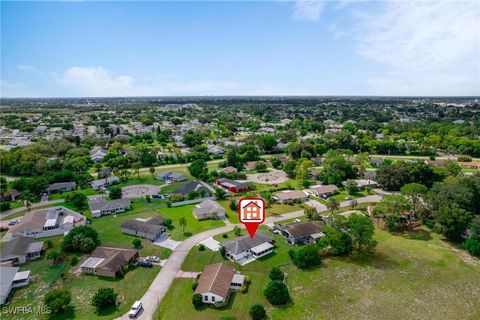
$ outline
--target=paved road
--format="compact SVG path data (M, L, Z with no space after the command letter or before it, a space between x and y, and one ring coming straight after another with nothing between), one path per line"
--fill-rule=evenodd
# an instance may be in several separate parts
M62 199L56 199L58 200L53 200L42 202L36 203L32 203L31 209L35 209L36 208L53 204L63 203L66 200ZM12 209L0 214L0 220L2 220L8 217L9 216L24 210L27 210L27 208L23 206L18 208Z

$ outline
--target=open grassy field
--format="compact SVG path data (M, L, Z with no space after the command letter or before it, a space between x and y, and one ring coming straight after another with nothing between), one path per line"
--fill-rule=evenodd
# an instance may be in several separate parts
M425 231L413 237L394 235L378 229L375 236L379 243L375 255L358 261L350 258L327 258L321 267L301 272L292 264L288 254L289 247L280 236L276 236L277 246L274 254L242 267L236 266L242 273L249 276L252 282L247 293L234 293L227 307L221 310L209 308L196 312L191 303L192 279L176 279L173 285L157 311L154 319L218 319L223 316L233 316L237 319L249 319L248 310L254 303L261 303L267 308L269 319L454 319L480 319L480 264L477 259L472 258L441 240L439 235ZM263 298L263 291L269 281L268 272L273 266L279 266L288 276L287 283L293 300L287 307L273 307ZM221 256L208 250L202 252L194 247L181 268L187 271L201 271L205 264L222 261ZM181 303L182 308L173 308Z
M56 265L52 265L52 260L46 259L45 255L41 258L21 267L21 270L31 270L32 282L27 286L14 290L13 299L9 307L37 307L43 305L43 300L46 293L53 288L60 287L71 290L73 309L69 310L64 314L53 317L44 316L33 314L1 314L1 319L83 319L87 320L94 319L111 319L126 313L135 300L139 299L144 293L159 271L161 267L143 268L133 266L122 279L114 279L85 275L77 275L70 272L72 268L68 260L75 254L69 254L64 262ZM120 303L118 308L107 310L97 315L91 303L91 299L94 293L101 287L112 287L118 294ZM49 238L53 241L54 247L48 251L59 251L61 236Z

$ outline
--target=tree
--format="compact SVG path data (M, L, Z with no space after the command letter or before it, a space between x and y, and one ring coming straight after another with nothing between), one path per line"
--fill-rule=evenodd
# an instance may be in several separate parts
M435 210L433 214L434 214L435 219L440 228L440 232L448 239L454 242L461 242L463 239L467 228L470 223L472 218L470 213L464 209L460 207L455 203L450 203L442 206L439 210Z
M276 280L274 280L269 283L264 291L264 294L268 301L273 305L283 305L287 303L290 299L289 292L287 287L283 282Z
M233 211L237 211L238 207L237 209L237 201L235 199L231 199L229 204L229 208Z
M182 228L182 233L185 233L185 228L187 224L187 221L185 217L180 217L179 220L179 224Z
M220 188L216 188L215 191L215 198L218 200L224 200L226 197L226 193L224 189Z
M137 179L140 179L140 170L142 166L142 163L139 161L132 163L132 166L134 170L135 174L137 174Z
M401 194L405 197L410 204L413 210L416 212L420 210L420 206L422 202L423 197L427 194L428 188L423 185L416 183L411 183L404 185L400 190Z
M348 219L346 225L348 232L351 237L353 250L358 253L363 252L368 252L373 250L377 244L376 240L373 239L375 228L372 221L367 217L363 215L357 214L352 214Z
M48 253L47 258L48 259L52 260L52 262L54 265L58 263L60 261L61 257L60 253L56 252L57 251L53 251Z
M258 135L256 138L256 142L260 149L262 149L266 153L270 153L273 151L277 144L277 142L274 136L270 134L265 134L263 135Z
M135 249L136 247L137 249L141 247L141 240L138 238L134 238L132 241L132 243Z
M191 148L197 145L203 144L202 143L204 139L204 135L203 134L199 132L195 132L191 130L184 134L183 139L183 143L184 143L189 147Z
M194 293L192 297L192 304L194 305L195 309L198 309L202 307L203 305L203 299L201 294L197 293Z
M253 320L261 320L265 318L266 316L266 311L264 307L262 305L258 304L254 304L251 308L250 307L249 314L252 319Z
M237 226L235 226L234 229L234 234L237 236L241 236L242 232L241 228Z
M465 241L464 245L463 245L466 250L473 255L480 257L480 241L472 238L470 238Z
M313 267L319 265L321 262L321 257L316 247L313 243L308 245L304 246L299 249L293 250L295 249L289 249L289 254L293 262L297 267L301 269L305 269Z
M86 207L88 202L87 196L83 193L79 192L73 192L66 197L66 202L71 203L74 207L78 209L82 209Z
M377 215L381 215L386 219L387 225L388 230L393 231L400 231L408 225L409 221L406 220L403 215L406 211L410 210L411 206L403 195L387 195L379 202L375 208L374 213Z
M296 178L298 180L304 180L308 179L310 172L310 168L313 167L313 162L307 159L300 159L297 164L295 172Z
M359 189L355 181L353 180L347 180L346 185L345 187L349 195L351 195L358 192L359 190Z
M276 280L283 281L284 279L284 275L282 271L277 267L273 267L275 268L272 268L269 274L270 279L272 280Z
M351 163L346 160L341 156L337 155L333 155L328 157L324 163L322 172L320 174L320 178L324 183L329 184L341 185L342 181L349 179L355 178L355 174L356 175Z
M460 175L462 171L462 167L459 165L457 161L453 160L446 160L444 164L444 167L448 174L452 176L456 176Z
M296 173L297 161L295 160L291 160L284 165L284 170L288 177L293 179L296 177Z
M316 209L316 208L310 206L306 206L305 210L304 208L304 213L307 218L311 220L315 220L318 213Z
M154 168L153 166L149 168L149 172L153 175L152 176L154 175L156 170L155 171L155 166Z
M116 305L117 301L118 294L111 288L107 287L104 287L97 290L92 298L92 300L91 304L98 310L99 310L112 306Z
M99 243L98 234L94 228L87 226L79 226L69 231L67 235L65 236L61 246L63 251L68 252L77 252L88 253L92 252Z
M329 198L326 205L327 207L331 212L332 215L336 209L337 211L340 207L340 203L334 198Z
M50 308L52 313L55 314L61 313L67 309L71 302L71 293L68 289L57 288L51 290L45 295L44 300L45 305Z
M350 206L353 211L358 205L358 201L354 199L350 201Z
M329 253L333 255L345 255L351 253L352 249L353 249L352 244L352 238L348 233L341 230L336 230L330 227L328 227L323 230L325 237L320 238L319 246L324 247L328 247Z
M205 160L203 160L199 159L191 163L188 167L189 173L196 178L200 178L206 176L208 172L207 164Z
M111 199L121 199L122 197L122 191L121 187L117 186L114 186L110 188L109 191L110 192L109 195Z

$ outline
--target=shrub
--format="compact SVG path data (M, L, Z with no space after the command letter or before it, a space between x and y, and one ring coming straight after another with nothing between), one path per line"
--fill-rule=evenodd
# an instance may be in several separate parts
M53 289L46 294L44 300L45 305L50 308L53 314L59 313L64 311L69 305L71 301L71 293L69 290L58 288Z
M195 291L198 286L198 281L197 283L196 281L192 283L192 290Z
M467 239L464 244L464 248L470 253L473 255L480 257L480 241L470 238L471 239Z
M53 243L52 240L46 240L45 243L47 249L51 249L53 247Z
M84 194L80 192L74 192L72 193L65 198L66 202L71 203L75 208L80 209L85 208L87 205L88 200L85 194Z
M221 246L220 248L220 252L223 258L226 258L226 251L225 247Z
M167 229L171 227L173 222L172 223L172 219L168 218L166 218L163 224L164 224L164 225Z
M277 280L274 280L269 283L264 291L264 294L268 301L273 305L282 305L286 304L289 300L290 299L288 289L286 285L282 282Z
M112 288L105 287L103 288L98 289L92 298L92 306L93 306L98 310L111 306L112 306L116 304L118 295Z
M172 202L179 202L184 200L184 196L181 194L172 194L169 199Z
M141 240L138 238L134 238L132 241L132 243L135 249L136 247L137 249L141 247Z
M112 199L121 199L122 197L122 190L120 186L114 186L109 189L109 192L110 190L109 197Z
M10 210L11 206L10 202L1 202L0 205L0 211L3 211Z
M234 228L234 233L236 236L240 236L242 235L242 231L240 227L236 226Z
M194 293L192 297L192 303L197 310L203 306L203 302L202 295L198 293Z
M266 313L265 309L262 305L258 304L256 304L252 306L249 311L249 314L252 319L253 320L260 320L265 318L266 317Z
M227 235L226 233L221 236L224 238L228 238L228 233Z
M229 208L233 211L237 211L237 201L234 199L232 199L229 204Z
M296 250L291 249L289 252L291 258L294 263L298 268L303 269L309 268L321 264L321 257L315 245L311 244Z
M472 161L472 157L464 155L461 155L457 157L457 160L460 162L470 162Z
M71 258L70 265L72 266L76 266L74 265L78 264L78 258L75 256Z
M284 280L284 276L283 272L277 267L273 267L275 268L272 268L269 275L271 280L277 280L282 281Z
M148 203L151 203L151 199L150 195L146 195L145 198Z
M199 251L205 251L205 246L202 244L200 244L199 247Z

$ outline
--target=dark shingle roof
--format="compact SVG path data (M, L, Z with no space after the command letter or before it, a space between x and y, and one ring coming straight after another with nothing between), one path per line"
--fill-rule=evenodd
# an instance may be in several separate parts
M248 250L252 248L262 244L266 242L272 242L273 240L272 238L262 233L256 233L252 239L249 235L238 237L232 240L227 242L223 245L227 251L234 253L232 254L237 254Z

